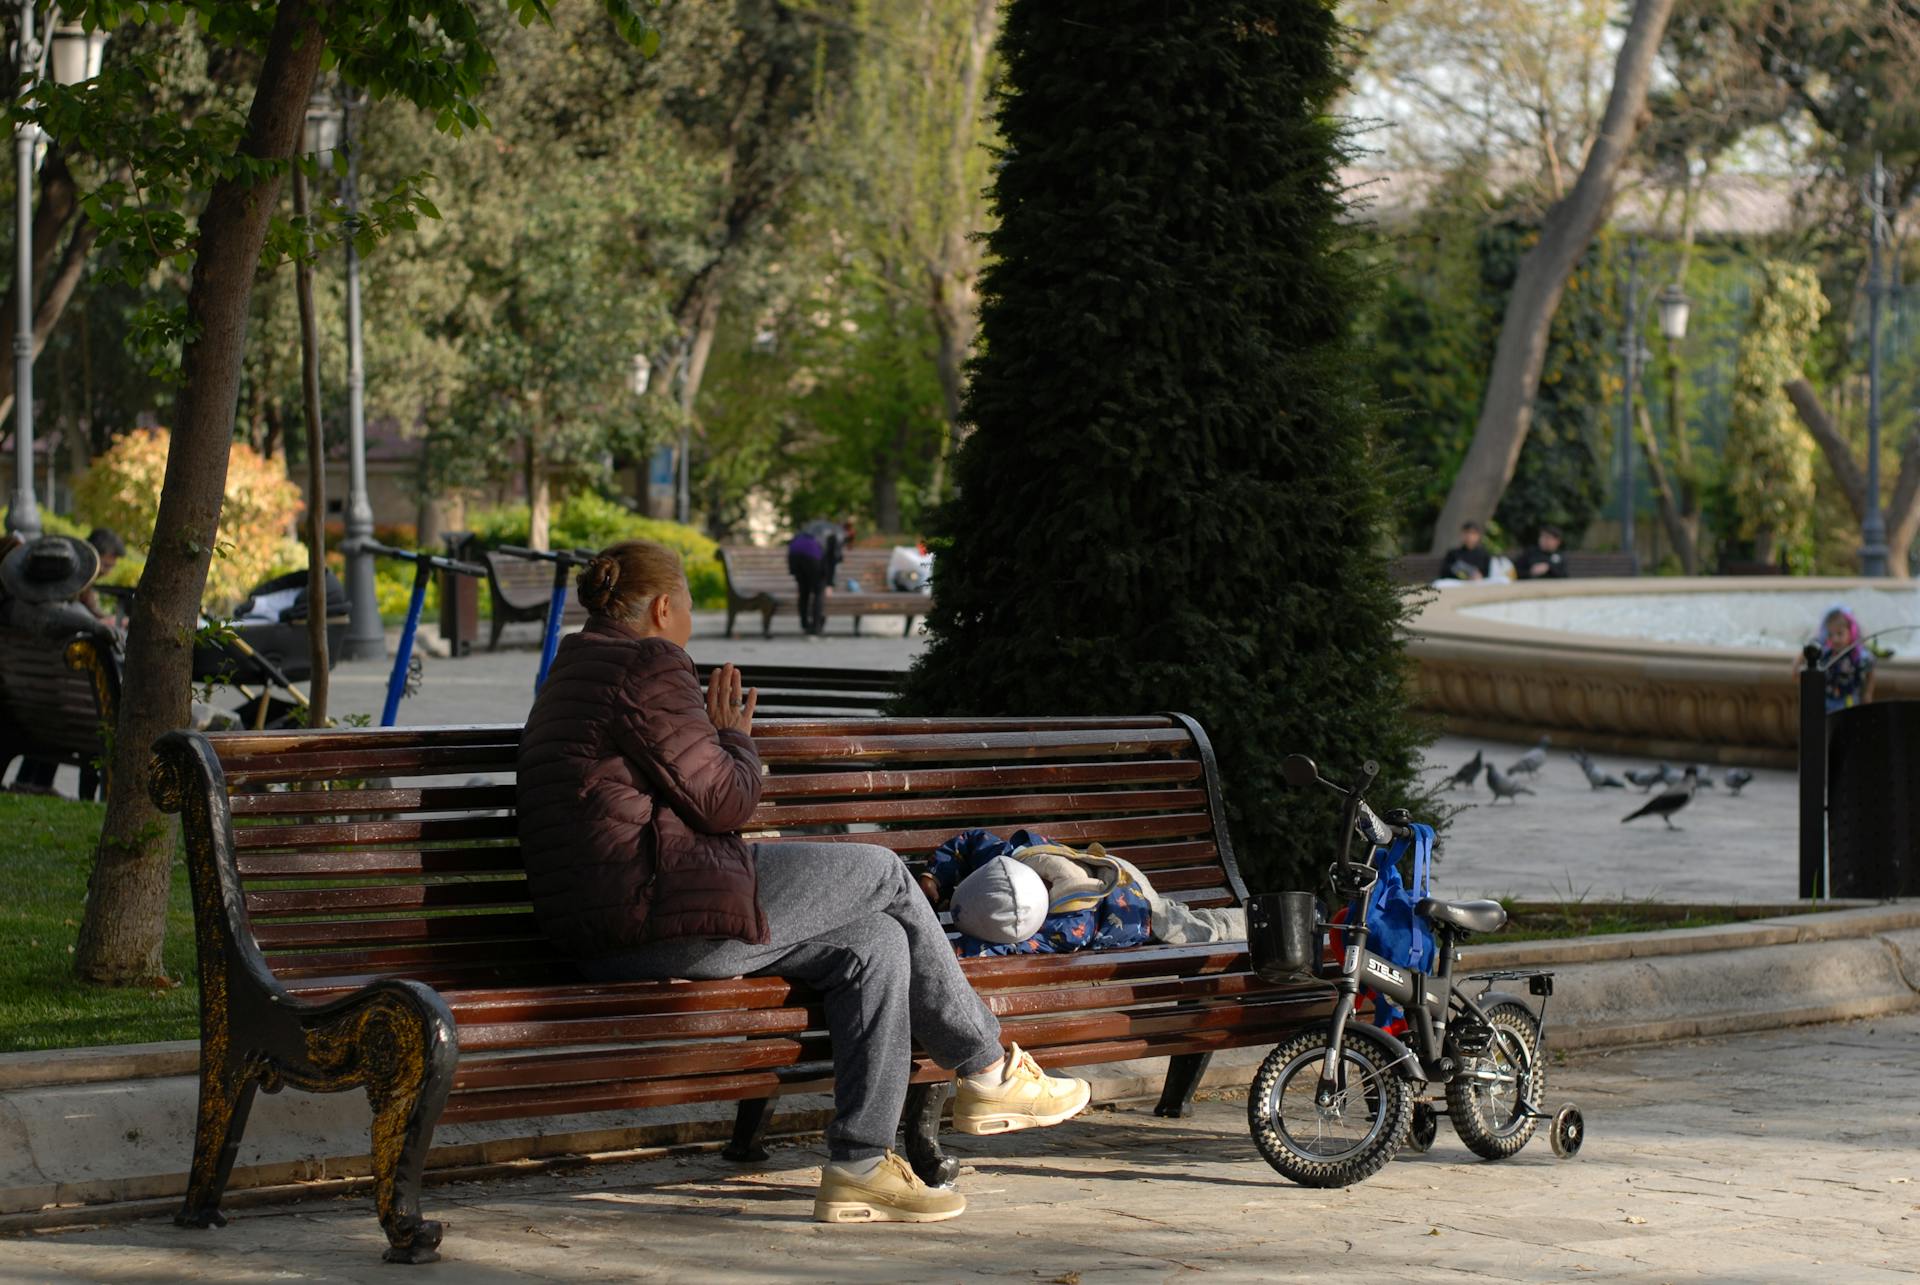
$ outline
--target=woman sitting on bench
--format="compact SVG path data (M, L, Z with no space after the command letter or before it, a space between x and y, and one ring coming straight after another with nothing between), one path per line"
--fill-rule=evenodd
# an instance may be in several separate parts
M685 649L692 633L691 600L677 552L658 544L635 540L608 547L578 574L578 598L591 614L583 631L564 639L526 724L518 756L519 832L535 910L544 931L594 981L775 975L808 984L824 996L835 1069L835 1111L814 1214L824 1222L939 1221L963 1212L964 1196L926 1186L891 1148L907 1092L913 1042L960 1076L953 1126L963 1133L988 1134L1060 1123L1084 1109L1090 1096L1085 1081L1047 1075L1017 1045L1003 1053L998 1022L969 984L927 899L894 851L876 845L792 842L745 844L738 833L758 805L763 773L750 735L756 700L731 664L714 671L704 694Z

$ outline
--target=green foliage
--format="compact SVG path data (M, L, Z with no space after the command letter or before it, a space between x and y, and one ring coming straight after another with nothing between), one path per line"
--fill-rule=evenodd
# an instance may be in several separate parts
M556 506L551 527L551 545L556 548L581 548L597 550L623 540L644 539L667 545L680 552L695 605L705 610L725 606L725 582L716 542L691 527L635 514L596 493L582 492L569 497ZM525 545L529 532L529 508L524 503L469 511L469 527L484 546Z
M954 461L959 498L938 512L941 564L927 652L908 677L904 709L937 714L1107 714L1176 709L1198 718L1217 750L1237 852L1255 887L1309 887L1336 836L1327 799L1286 787L1278 769L1288 751L1308 751L1339 776L1371 757L1384 769L1383 799L1412 792L1421 728L1408 717L1407 665L1397 636L1407 613L1378 552L1389 509L1369 440L1375 416L1355 390L1351 319L1365 279L1341 222L1341 134L1326 112L1342 81L1338 23L1320 0L1013 0L1006 12L1000 127L1007 147L993 189L999 220L983 279L982 346L967 398L973 433Z
M1791 564L1803 569L1810 556L1810 515L1814 500L1813 450L1781 386L1805 372L1810 342L1828 306L1814 270L1804 266L1775 261L1765 264L1765 286L1754 302L1752 315L1742 340L1734 382L1724 477L1734 519L1731 535L1756 542L1764 554L1784 549Z
M1505 307L1523 254L1538 237L1537 226L1507 215L1486 224L1484 189L1458 176L1438 190L1407 232L1384 245L1380 299L1362 317L1368 341L1364 359L1386 413L1384 431L1397 465L1395 485L1400 542L1406 547L1424 547L1475 429ZM1598 239L1572 275L1552 326L1531 428L1509 488L1492 519L1514 543L1529 541L1541 523L1558 525L1576 546L1606 497L1606 406L1618 383L1613 352L1619 322L1610 280L1600 267L1607 257L1605 237Z

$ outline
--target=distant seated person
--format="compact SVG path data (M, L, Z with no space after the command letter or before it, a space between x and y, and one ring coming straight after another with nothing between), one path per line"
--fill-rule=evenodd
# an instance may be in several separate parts
M98 526L88 535L87 542L98 554L98 579L105 577L125 554L126 550L123 540L112 529ZM116 621L119 613L110 606L102 606L95 584L89 584L76 599L99 619L112 622Z
M111 639L111 631L75 599L88 588L97 573L99 557L92 545L71 537L50 536L14 544L0 563L0 625L57 643L81 633ZM57 765L53 760L24 756L11 788L22 793L51 794Z
M1477 523L1469 521L1462 524L1460 531L1460 544L1444 555L1439 574L1440 579L1475 581L1487 579L1492 569L1492 557L1483 542L1483 530Z
M1568 574L1562 548L1562 532L1550 525L1541 525L1535 544L1522 552L1516 560L1516 577L1520 579L1555 578L1566 578Z

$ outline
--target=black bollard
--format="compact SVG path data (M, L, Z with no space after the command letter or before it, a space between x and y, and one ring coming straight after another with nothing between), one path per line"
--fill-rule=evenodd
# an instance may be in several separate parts
M1830 896L1825 877L1827 829L1827 718L1825 706L1825 674L1817 666L1821 653L1819 646L1810 643L1802 650L1806 664L1799 677L1799 894L1803 899Z

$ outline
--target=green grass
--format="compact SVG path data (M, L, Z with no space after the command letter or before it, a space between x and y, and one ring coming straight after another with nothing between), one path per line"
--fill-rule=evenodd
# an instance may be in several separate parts
M1704 927L1738 922L1747 917L1728 910L1694 909L1680 916L1651 913L1629 904L1511 914L1507 927L1501 932L1475 940L1486 943L1543 940Z
M0 1052L196 1038L198 1032L196 975L188 881L183 859L175 857L169 905L165 965L168 975L182 984L168 989L99 987L79 982L71 975L72 957L94 850L105 810L99 804L0 793L0 833L8 836L10 848L0 873Z

